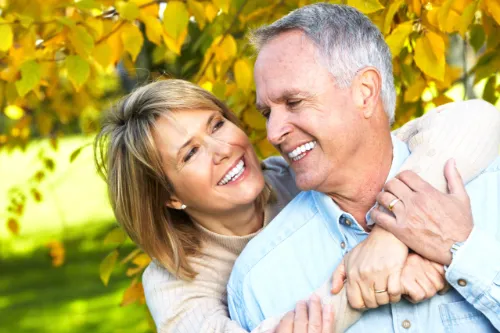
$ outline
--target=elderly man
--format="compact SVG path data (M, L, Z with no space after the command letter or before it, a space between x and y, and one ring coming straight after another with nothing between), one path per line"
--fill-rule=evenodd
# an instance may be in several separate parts
M500 328L500 157L464 188L453 162L448 163L445 170L450 194L441 194L415 174L403 171L392 181L386 181L397 175L409 154L408 147L389 133L395 107L391 55L379 31L366 17L351 7L323 4L315 4L295 11L268 27L258 30L255 35L259 52L255 67L258 106L268 121L268 138L288 161L296 174L296 184L304 191L288 205L272 223L250 242L236 262L228 286L230 316L250 331L266 318L280 315L294 307L295 302L309 296L327 280L334 268L342 262L337 275L347 275L347 293L350 304L357 308L382 306L365 312L362 318L350 328L350 332L494 332ZM412 249L430 260L447 266L446 278L454 289L418 304L402 301L393 305L391 295L400 293L396 273L385 279L373 278L353 268L362 264L375 266L389 250L405 261L408 249L396 239L382 242L373 235L386 232L378 226L370 228L374 221L391 231ZM381 206L394 211L395 216L375 206L377 200ZM376 197L383 188L385 193Z

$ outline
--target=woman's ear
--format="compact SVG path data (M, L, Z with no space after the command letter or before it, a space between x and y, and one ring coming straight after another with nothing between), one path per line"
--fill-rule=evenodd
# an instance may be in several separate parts
M185 208L185 205L175 196L173 195L165 202L165 206L169 208L174 209L181 210Z

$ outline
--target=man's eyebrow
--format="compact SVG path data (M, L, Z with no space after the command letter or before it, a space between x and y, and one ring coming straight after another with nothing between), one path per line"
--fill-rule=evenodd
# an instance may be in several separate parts
M207 121L206 126L206 128L210 128L209 127L215 117L217 116L218 112L216 111L214 111L210 116ZM178 155L179 155L182 150L187 146L188 146L192 143L193 139L191 138L185 142L178 150L177 156Z

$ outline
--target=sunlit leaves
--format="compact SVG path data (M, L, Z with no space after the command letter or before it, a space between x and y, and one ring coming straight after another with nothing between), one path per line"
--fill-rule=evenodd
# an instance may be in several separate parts
M125 290L120 306L126 306L133 303L138 302L141 304L145 304L145 299L143 287L142 283L135 280L133 280L130 286Z
M484 0L487 10L499 25L500 25L500 2L497 0Z
M52 260L52 263L53 267L58 267L63 265L65 260L65 250L64 246L60 241L54 240L49 242L45 246L49 248L49 254Z
M377 0L349 0L347 1L348 5L352 6L356 8L362 12L366 14L369 14L377 11L384 8L384 6Z
M107 255L101 263L100 265L99 272L101 280L105 286L107 286L112 272L115 266L119 254L117 250L113 250L112 252Z
M139 8L137 4L133 2L116 1L116 8L121 17L125 19L130 21L134 21L139 15Z
M417 65L425 74L436 79L441 81L444 79L445 65L445 44L443 38L438 34L429 31L418 39L416 40L415 55L414 59Z
M138 27L132 24L129 24L122 28L121 34L121 38L125 49L131 56L133 61L135 61L142 47L144 40L143 36L141 32Z
M18 94L22 97L37 86L40 81L41 77L41 68L39 64L34 60L30 60L22 64L20 69L21 73L21 79L15 83Z
M170 37L176 40L180 37L182 32L187 28L189 21L189 13L184 3L177 1L170 1L167 5L163 14L163 23L165 30Z
M20 107L16 105L7 105L4 110L5 115L9 118L13 120L17 120L23 117L24 113L24 110Z
M220 10L224 13L229 13L229 9L231 1L232 0L212 0L213 3L216 8L220 8Z
M157 45L161 45L162 44L163 36L163 27L161 23L156 17L150 16L141 16L141 20L144 22L146 29L146 35L148 39L152 42Z
M15 235L18 235L19 233L19 224L17 220L13 218L9 218L7 221L7 227L10 232Z
M9 50L12 45L13 41L13 36L12 27L8 24L2 24L4 25L0 25L0 37L1 35L0 42L0 51L6 52L5 51Z
M252 70L247 60L243 59L240 59L235 62L234 69L235 79L237 84L239 88L243 90L244 92L249 93L251 88L252 82Z
M72 31L69 38L74 48L75 52L84 58L89 55L92 50L94 46L94 40L93 38L84 27L80 26L76 26Z
M89 77L90 71L90 66L88 62L78 55L71 55L66 58L66 68L68 73L68 77L74 85L76 90L79 90L82 85L86 82Z
M405 23L398 25L393 31L386 39L387 44L388 44L392 54L393 58L399 55L404 46L406 41L407 41L408 37L413 30L413 26L412 22L405 22Z
M126 234L124 232L120 227L116 227L109 232L108 233L105 237L103 244L107 245L110 244L118 245L124 242L126 238Z

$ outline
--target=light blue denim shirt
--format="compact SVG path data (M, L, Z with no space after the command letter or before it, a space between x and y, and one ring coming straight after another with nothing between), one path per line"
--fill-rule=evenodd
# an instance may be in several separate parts
M258 235L249 243L235 263L228 285L228 305L231 317L244 328L250 331L266 318L281 315L293 309L298 300L306 299L328 279L345 254L366 238L367 234L350 214L341 210L330 197L316 191L308 191L300 194ZM466 186L471 202L475 225L469 238L457 253L446 273L446 278L455 289L415 305L404 300L397 304L392 304L366 311L360 320L351 327L347 332L437 332L496 332L495 327L500 330L500 157ZM404 143L393 137L393 161L388 179L394 177L410 152Z

